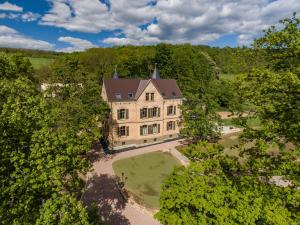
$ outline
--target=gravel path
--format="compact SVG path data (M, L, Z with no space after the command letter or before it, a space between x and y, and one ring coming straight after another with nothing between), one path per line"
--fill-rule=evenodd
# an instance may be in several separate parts
M97 161L94 161L92 170L87 175L87 183L86 190L82 197L82 201L87 205L96 204L99 210L99 214L106 225L161 225L158 221L154 219L152 214L130 203L125 202L115 185L114 172L112 167L112 163L117 160L143 154L163 150L172 150L176 146L181 145L183 140L177 140L145 147L116 154L108 158L103 158L97 157Z

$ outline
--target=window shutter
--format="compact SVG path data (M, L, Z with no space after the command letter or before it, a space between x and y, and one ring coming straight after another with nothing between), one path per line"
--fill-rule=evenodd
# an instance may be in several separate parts
M143 133L143 126L140 126L140 134L142 137Z
M157 126L157 132L160 133L160 124L157 124L158 128Z
M126 136L129 136L129 126L126 126Z
M171 122L173 123L173 130L175 130L175 121Z
M158 110L158 117L160 117L160 108L156 109Z
M120 110L117 110L117 118L119 121L120 117Z
M176 106L174 106L174 115L176 115Z
M119 136L120 138L120 128L118 126L115 130L118 137Z
M153 125L149 125L148 128L148 134L152 134L153 133L152 126Z
M143 116L143 109L140 109L140 117L142 120Z
M129 110L127 109L125 110L126 114L126 119L130 118L129 117Z

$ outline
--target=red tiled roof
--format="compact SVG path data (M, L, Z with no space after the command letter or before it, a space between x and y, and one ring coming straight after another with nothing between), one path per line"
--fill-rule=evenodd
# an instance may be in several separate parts
M174 79L153 79L149 80L131 79L123 79L120 78L116 79L104 79L104 86L106 90L108 101L132 101L137 99L142 93L150 81L151 81L163 97L163 98L167 99L182 98L182 94Z

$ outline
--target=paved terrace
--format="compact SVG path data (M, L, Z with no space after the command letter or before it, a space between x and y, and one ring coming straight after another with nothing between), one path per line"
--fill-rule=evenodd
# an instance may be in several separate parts
M108 157L99 157L99 153L95 158L92 169L87 175L87 180L86 190L82 197L82 201L87 205L93 204L93 203L97 205L99 210L99 214L106 225L161 225L158 221L154 219L152 213L135 204L128 202L126 203L122 197L115 184L114 171L112 167L113 162L121 159L131 157L142 154L158 151L169 151L172 155L180 160L184 165L188 165L188 160L175 149L176 146L182 145L183 140L177 140L144 147L128 151L115 154Z

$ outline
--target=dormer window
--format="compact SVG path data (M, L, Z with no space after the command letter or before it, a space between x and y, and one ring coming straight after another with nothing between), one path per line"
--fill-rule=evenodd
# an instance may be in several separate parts
M128 95L129 99L133 99L133 93L128 93Z
M123 98L122 97L120 93L118 93L114 96L117 97L115 98L119 100Z
M176 96L176 93L174 92L172 92L172 96Z

